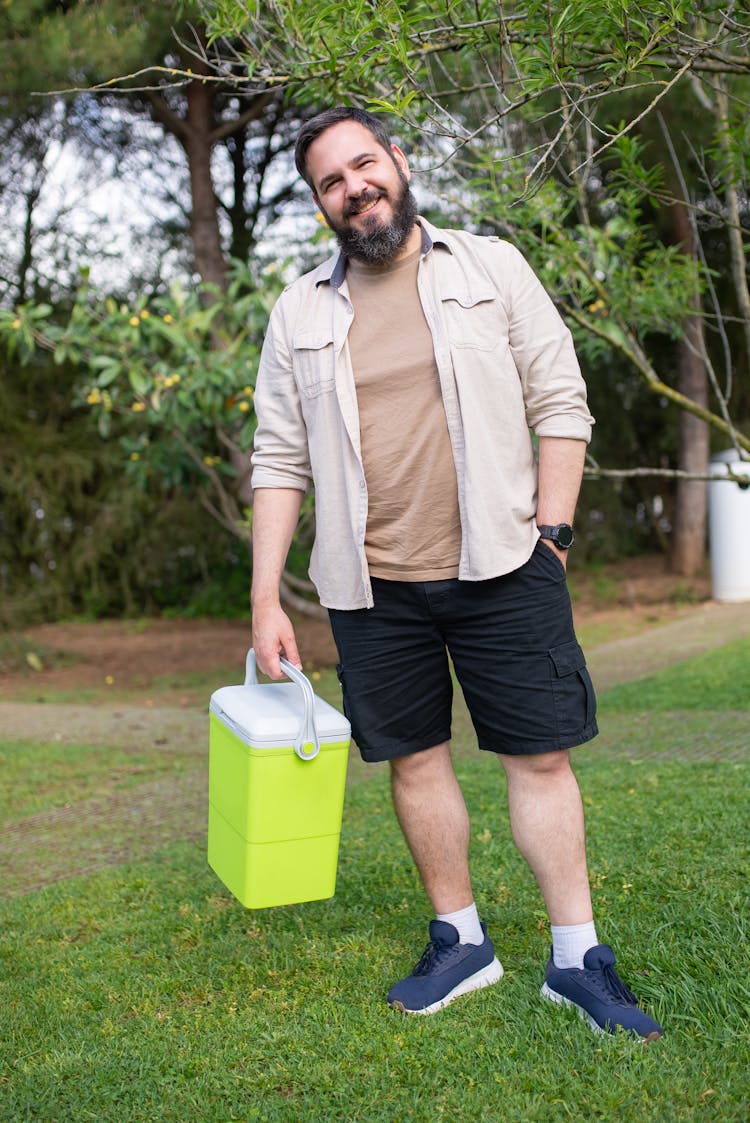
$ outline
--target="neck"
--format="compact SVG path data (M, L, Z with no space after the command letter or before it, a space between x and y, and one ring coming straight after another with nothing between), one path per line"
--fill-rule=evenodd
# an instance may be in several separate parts
M404 258L417 250L421 244L422 233L419 225L415 223L405 241L392 260L395 262Z

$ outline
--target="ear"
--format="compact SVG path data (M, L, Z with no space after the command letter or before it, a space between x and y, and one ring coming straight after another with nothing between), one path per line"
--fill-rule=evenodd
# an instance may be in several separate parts
M411 177L411 173L406 156L400 148L395 144L391 144L390 150L394 160L403 173L408 182Z

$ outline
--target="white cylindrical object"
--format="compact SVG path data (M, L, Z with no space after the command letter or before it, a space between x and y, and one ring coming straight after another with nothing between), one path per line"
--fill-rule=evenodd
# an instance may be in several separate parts
M712 596L717 601L750 601L750 462L738 460L736 450L728 450L713 457L710 466L711 474L717 477L726 476L727 468L735 475L747 478L747 485L718 479L709 482L709 532L712 578Z

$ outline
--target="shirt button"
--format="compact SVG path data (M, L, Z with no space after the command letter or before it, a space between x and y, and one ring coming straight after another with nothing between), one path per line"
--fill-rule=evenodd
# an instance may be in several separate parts
M359 485L361 490L365 490L366 484L364 480L360 480L360 484Z

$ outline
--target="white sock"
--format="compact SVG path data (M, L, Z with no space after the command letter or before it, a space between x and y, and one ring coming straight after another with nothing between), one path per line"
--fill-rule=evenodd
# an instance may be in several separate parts
M586 952L598 944L594 922L568 926L551 926L553 950L553 961L556 967L561 969L574 968L583 968L583 959Z
M452 913L444 914L437 914L437 919L450 924L456 928L459 934L459 943L481 945L484 941L484 934L481 927L476 906L474 902L470 906Z

